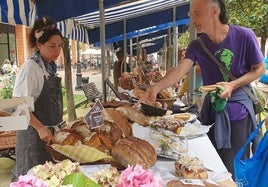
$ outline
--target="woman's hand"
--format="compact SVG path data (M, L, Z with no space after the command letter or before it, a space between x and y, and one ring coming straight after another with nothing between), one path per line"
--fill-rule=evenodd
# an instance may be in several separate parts
M46 142L50 142L50 139L51 141L53 135L52 134L50 130L45 126L41 126L38 130L37 128L37 131L39 135L40 139Z

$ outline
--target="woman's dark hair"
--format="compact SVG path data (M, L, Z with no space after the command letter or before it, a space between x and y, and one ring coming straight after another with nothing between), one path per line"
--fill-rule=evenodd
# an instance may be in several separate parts
M211 0L216 3L217 3L220 9L220 12L219 19L221 23L226 24L228 23L228 17L227 13L226 8L225 0Z
M57 35L58 35L62 37L61 31L60 33L59 28L58 30L54 21L48 17L43 17L38 19L37 19L34 24L29 35L29 41L30 47L34 48L35 47L37 42L43 44L49 40L52 36Z

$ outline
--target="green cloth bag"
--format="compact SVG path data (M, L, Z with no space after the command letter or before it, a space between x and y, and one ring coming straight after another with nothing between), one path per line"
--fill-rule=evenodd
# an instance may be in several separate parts
M223 98L221 98L217 95L223 92L224 90L224 88L223 87L219 87L215 90L217 91L213 91L209 93L210 95L212 107L214 108L216 112L220 112L224 110L227 104L227 99Z

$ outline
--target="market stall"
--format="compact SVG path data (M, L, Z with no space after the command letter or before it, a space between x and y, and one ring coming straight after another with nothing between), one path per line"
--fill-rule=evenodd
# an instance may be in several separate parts
M110 181L117 182L113 186L128 180L123 176L126 171L138 175L132 171L137 170L145 175L150 173L154 182L159 181L156 186L167 186L170 181L179 181L185 179L196 184L196 179L200 179L199 182L211 182L215 184L229 184L226 186L234 186L230 175L226 169L206 134L210 127L201 125L195 114L189 113L171 114L170 110L159 116L149 116L144 114L144 111L133 108L131 103L124 101L114 101L105 102L97 102L93 105L88 114L70 123L64 128L55 132L54 139L48 146L48 150L53 157L57 164L50 163L36 166L29 171L27 176L32 175L41 180L50 186L53 184L60 184L64 181L74 182L67 177L79 173L103 186L103 181L95 177L101 175L110 176L111 169L115 174ZM191 170L191 175L184 173L185 169L179 169L177 164L182 164L182 159L188 159L193 160L186 163L199 168L196 170ZM59 175L56 171L60 168L63 170L73 171L70 173L66 172ZM166 124L173 125L177 125L175 129L164 128ZM21 182L26 179L21 176ZM58 169L51 171L55 167Z

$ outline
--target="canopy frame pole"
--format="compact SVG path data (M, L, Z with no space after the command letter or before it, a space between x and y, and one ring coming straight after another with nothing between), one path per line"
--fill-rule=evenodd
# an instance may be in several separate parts
M126 33L126 29L127 25L126 27L127 20L125 18L123 21L123 28L124 34L123 35L124 39L123 44L124 42L124 56L128 55L127 54L127 46ZM124 72L128 71L127 70L127 66L124 66Z
M189 92L187 99L188 97L188 102L191 106L191 104L195 104L196 103L194 95L194 90L196 86L195 87L196 83L196 66L195 66L191 68L189 72L189 89L188 94ZM191 25L189 29L190 29L190 41L194 40L196 37L196 32L192 25Z
M99 7L100 25L100 36L101 54L101 62L102 80L102 93L103 91L102 99L105 103L107 99L106 94L106 86L105 82L106 78L105 67L105 15L104 4L104 0L99 0Z
M177 66L178 64L178 28L176 24L176 8L174 5L173 10L173 67Z

